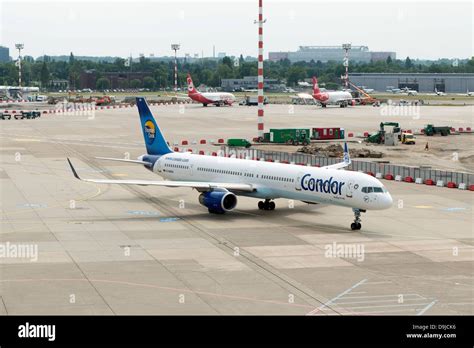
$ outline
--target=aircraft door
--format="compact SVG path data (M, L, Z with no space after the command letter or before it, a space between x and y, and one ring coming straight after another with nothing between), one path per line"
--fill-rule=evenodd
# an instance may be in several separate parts
M301 181L303 177L306 174L302 172L299 172L297 176L295 182L295 188L297 191L301 191L302 189L301 185Z

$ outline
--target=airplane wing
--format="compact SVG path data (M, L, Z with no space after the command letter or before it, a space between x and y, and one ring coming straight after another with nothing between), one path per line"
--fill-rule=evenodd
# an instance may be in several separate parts
M295 96L302 99L313 99L313 96L307 93L299 93Z
M121 180L99 179L84 179L80 178L68 157L68 162L70 166L74 176L78 179L82 181L103 184L114 184L129 185L152 186L181 187L188 187L206 191L220 188L224 189L240 191L252 192L256 190L253 186L249 184L229 183L200 182L184 181L168 181L162 180L158 181L140 180Z
M351 164L351 160L349 154L347 143L345 143L344 146L344 150L343 161L338 163L322 167L320 168L327 169L341 169L346 167L350 165Z
M174 94L164 94L165 97L168 98L186 99L190 99L188 95L183 93L178 93Z
M152 163L144 161L138 160L123 159L117 158L99 157L95 157L96 159L114 161L129 163L140 164L147 166L151 166L152 164Z

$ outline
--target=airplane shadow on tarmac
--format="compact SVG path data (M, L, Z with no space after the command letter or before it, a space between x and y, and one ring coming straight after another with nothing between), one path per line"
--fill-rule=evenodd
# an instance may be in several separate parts
M263 221L267 220L273 222L276 216L280 218L288 218L281 227L283 230L285 227L298 228L309 228L315 232L336 233L353 233L358 231L352 231L345 226L337 226L326 224L321 224L306 222L296 221L290 217L295 214L304 214L321 215L325 214L316 210L325 205L319 205L297 206L293 208L283 206L273 211L262 211L257 208L248 210L239 210L238 208L225 214L211 214L206 211L206 208L197 203L186 203L186 208L182 209L186 212L180 212L181 209L177 207L178 202L173 201L173 206L160 201L159 204L163 204L173 210L178 212L178 214L160 213L156 215L151 214L135 215L124 211L124 216L119 217L101 218L90 218L91 221L103 222L108 221L112 222L129 221L145 222L162 220L168 222L172 219L178 219L170 221L191 220L199 220L200 223L207 220L211 222L222 222L237 223L241 220L246 220L253 218ZM127 198L121 201L137 202L137 198ZM154 203L155 197L150 199L140 199L145 202ZM108 199L99 199L93 200L102 202L115 201ZM160 212L160 207L156 207L156 211ZM133 211L133 205L128 207ZM255 200L256 204L259 201Z

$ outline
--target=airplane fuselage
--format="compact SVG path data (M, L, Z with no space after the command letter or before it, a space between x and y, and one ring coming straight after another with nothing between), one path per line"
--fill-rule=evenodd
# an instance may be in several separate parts
M233 192L238 195L264 199L284 198L314 203L331 204L365 210L376 210L388 208L392 203L392 199L379 180L366 174L357 172L287 164L222 157L198 155L187 153L170 153L154 159L154 164L150 170L168 180L179 181L226 182L249 184L255 188L254 192ZM375 188L380 192L362 192L367 190L362 188Z
M312 97L320 103L326 105L337 105L342 103L346 103L350 104L353 98L351 94L349 92L341 91L327 91L325 92L314 93Z
M203 93L197 92L195 93L189 93L188 96L193 100L206 105L208 104L221 105L231 105L235 101L235 97L232 93L209 92Z

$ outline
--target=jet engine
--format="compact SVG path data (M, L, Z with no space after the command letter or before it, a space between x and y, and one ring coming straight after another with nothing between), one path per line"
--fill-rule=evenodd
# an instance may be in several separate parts
M237 199L236 195L230 192L226 191L210 191L202 193L199 197L199 203L204 206L207 207L210 213L222 214L232 210L236 207L237 203Z

